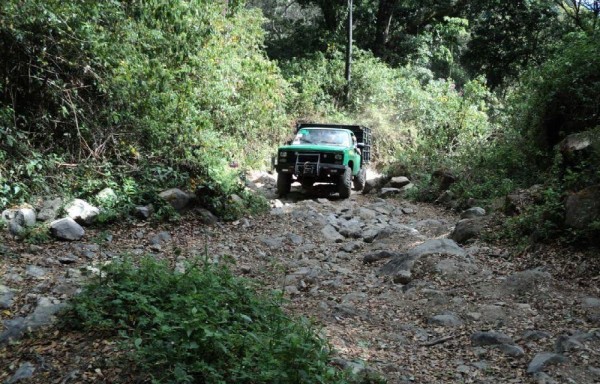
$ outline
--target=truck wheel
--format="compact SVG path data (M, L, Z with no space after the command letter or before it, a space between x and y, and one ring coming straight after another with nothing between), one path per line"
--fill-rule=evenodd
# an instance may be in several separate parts
M354 189L358 191L362 191L365 185L366 181L366 170L365 168L361 168L356 176L355 176L353 181Z
M350 167L346 167L344 173L340 177L338 183L338 191L341 198L347 198L349 197L351 193L352 183L352 172Z
M291 191L292 175L290 174L282 173L278 173L277 182L277 194L281 197L286 195Z

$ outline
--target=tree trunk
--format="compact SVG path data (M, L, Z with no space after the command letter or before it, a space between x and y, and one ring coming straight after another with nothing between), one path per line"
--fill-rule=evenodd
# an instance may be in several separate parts
M375 55L382 58L385 54L385 47L389 38L390 26L393 14L393 10L394 0L380 0L377 14L375 39L373 43L372 49Z

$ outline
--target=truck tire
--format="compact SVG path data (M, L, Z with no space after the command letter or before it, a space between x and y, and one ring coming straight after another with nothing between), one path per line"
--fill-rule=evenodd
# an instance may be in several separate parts
M277 192L278 196L282 197L286 195L290 192L291 188L292 179L292 175L290 174L283 173L279 172L278 174L277 181Z
M352 171L350 167L346 167L344 173L340 177L338 181L338 191L341 198L347 198L350 196L352 187Z
M353 182L354 188L357 191L362 191L365 185L366 181L366 170L365 168L361 168L358 173L354 178Z

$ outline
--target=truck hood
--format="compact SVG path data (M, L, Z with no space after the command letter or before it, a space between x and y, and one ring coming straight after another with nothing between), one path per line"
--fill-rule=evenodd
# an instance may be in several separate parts
M282 146L278 148L278 152L283 150L288 151L319 151L338 152L342 152L348 148L345 147L329 145L311 145L303 144L301 145L292 145Z

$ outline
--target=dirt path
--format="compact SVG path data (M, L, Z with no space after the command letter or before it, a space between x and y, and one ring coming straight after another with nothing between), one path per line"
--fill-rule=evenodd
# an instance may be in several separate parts
M30 246L5 240L0 261L1 284L14 292L9 304L1 313L4 321L25 318L41 307L58 306L76 291L82 269L127 252L135 256L150 253L177 263L207 251L215 260L232 259L234 271L256 280L265 290L282 289L289 300L285 305L290 312L315 319L339 355L338 363L361 369L373 369L394 383L600 383L600 293L595 282L565 278L557 266L544 262L545 251L518 253L476 242L462 248L445 238L458 220L457 215L430 205L415 204L399 199L380 199L375 196L354 194L348 200L340 200L317 188L311 196L295 190L287 200L272 200L273 209L268 214L210 227L203 226L191 215L179 224L156 227L142 223L108 232L89 231L86 243L54 243L41 246ZM17 344L0 347L0 381L4 382L28 361L36 370L30 382L123 382L123 368L106 358L117 349L113 342L92 335L62 334L50 328ZM255 178L255 186L273 198L273 182L268 175ZM410 267L397 269L393 261L410 255ZM110 236L110 241L100 249L89 239Z

